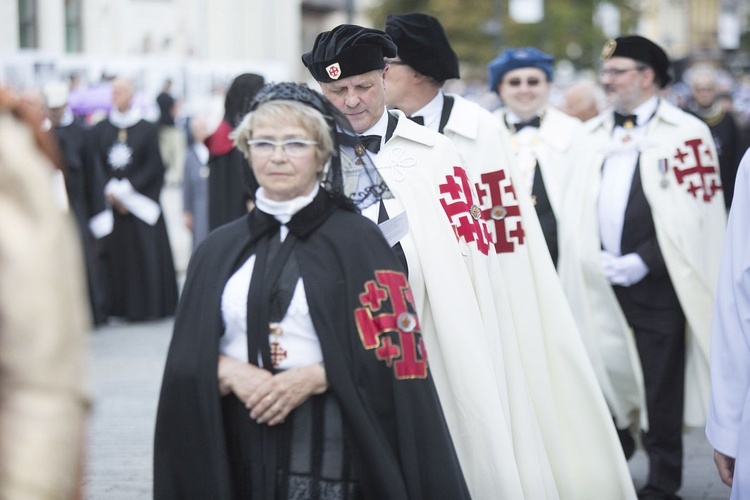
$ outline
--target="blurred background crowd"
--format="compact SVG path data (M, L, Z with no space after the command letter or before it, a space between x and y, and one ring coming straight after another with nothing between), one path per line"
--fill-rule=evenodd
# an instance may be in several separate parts
M0 4L0 13L6 25L0 38L0 83L18 89L38 89L50 80L65 80L71 85L70 108L92 124L102 118L110 108L111 78L124 74L136 80L136 101L148 119L158 120L159 113L156 98L168 78L172 82L170 93L179 102L178 121L197 114L207 115L209 128L221 121L223 94L235 76L245 72L260 74L267 81L310 81L299 58L320 31L345 22L382 29L387 14L416 11L433 14L442 22L460 60L462 80L449 82L447 88L493 109L500 105L494 93L486 88L486 65L507 46L533 46L555 57L555 84L551 99L563 108L566 90L581 80L596 80L600 48L606 39L636 32L662 45L673 60L676 83L668 89L668 98L684 108L694 102L688 77L696 65L713 70L713 92L743 130L746 144L750 117L750 4L741 0L677 0L663 3L656 0L567 0L555 3L538 0L468 0L460 2L441 0L296 0L280 3L226 0L173 0L143 3L136 0L41 2L37 0L24 0ZM574 94L586 90L577 85Z

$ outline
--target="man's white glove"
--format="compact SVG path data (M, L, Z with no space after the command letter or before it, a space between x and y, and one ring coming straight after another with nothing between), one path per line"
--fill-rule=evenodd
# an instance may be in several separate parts
M601 251L603 270L605 275L611 284L627 287L639 282L648 274L649 270L642 258L636 253L631 253L618 257L606 251Z

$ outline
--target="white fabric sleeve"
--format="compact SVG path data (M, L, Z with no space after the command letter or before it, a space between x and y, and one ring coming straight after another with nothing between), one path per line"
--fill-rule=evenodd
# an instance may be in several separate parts
M122 179L118 180L113 178L105 186L105 193L113 195L128 211L141 220L152 226L156 224L161 214L161 210L158 203L136 191L128 179Z

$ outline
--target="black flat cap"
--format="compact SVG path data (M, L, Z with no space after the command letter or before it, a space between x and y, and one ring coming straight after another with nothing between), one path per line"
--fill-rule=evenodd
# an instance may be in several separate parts
M451 47L443 28L435 17L420 13L389 15L386 20L385 31L397 45L399 58L404 62L423 75L429 76L440 82L460 77L458 59L456 54Z
M644 37L636 35L621 37L606 42L602 50L602 60L607 60L613 57L623 57L632 59L643 63L651 67L655 72L659 86L663 89L672 79L670 72L670 60L666 53L659 45Z
M302 55L302 61L315 79L320 82L330 82L384 68L384 57L394 58L397 54L396 46L388 35L382 31L353 25L343 24L330 31L321 33L317 36L312 50Z

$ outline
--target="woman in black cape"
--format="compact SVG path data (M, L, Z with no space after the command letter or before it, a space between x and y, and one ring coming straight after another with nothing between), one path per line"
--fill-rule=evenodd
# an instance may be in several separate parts
M234 132L235 143L247 157L260 186L256 193L256 207L250 214L215 231L200 245L191 261L167 359L156 424L154 480L154 499L289 499L293 498L458 499L469 496L430 374L412 294L398 260L375 224L360 215L344 193L339 142L353 140L348 122L326 99L305 86L285 83L265 86L257 95L249 113Z

